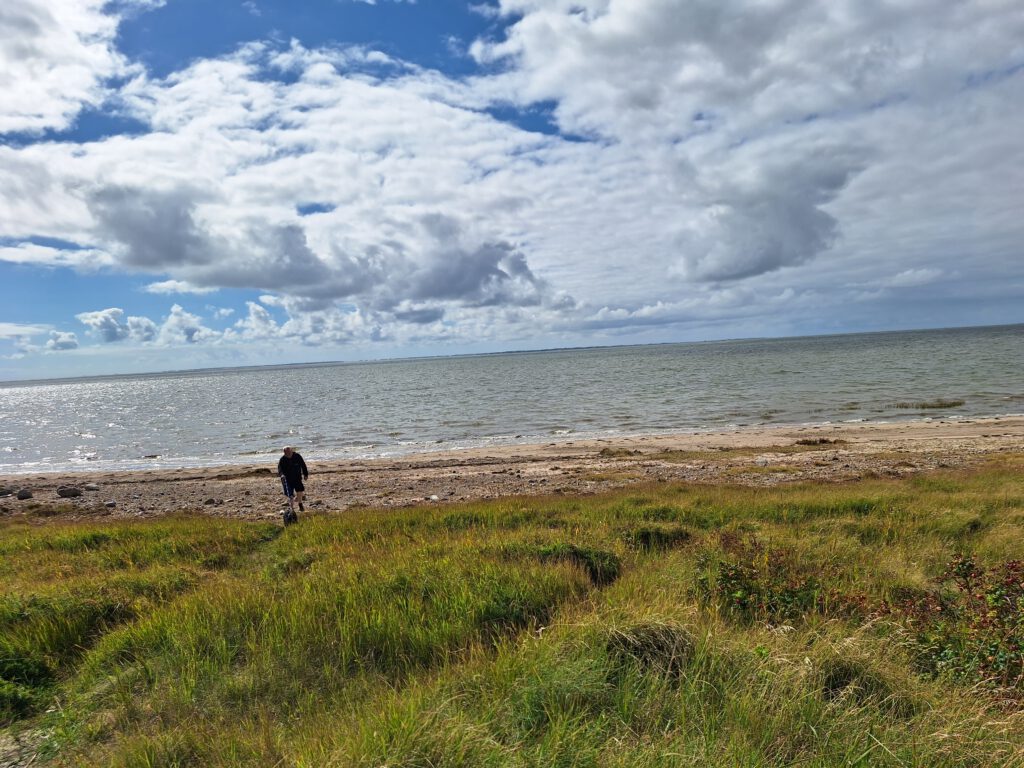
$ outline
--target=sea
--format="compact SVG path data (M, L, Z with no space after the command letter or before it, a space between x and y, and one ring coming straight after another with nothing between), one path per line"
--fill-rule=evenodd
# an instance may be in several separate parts
M283 445L294 445L308 460L375 458L454 449L647 434L715 432L749 427L919 420L957 420L1024 413L1024 325L993 327L571 349L347 363L254 367L42 381L0 383L0 474L194 467L275 461Z

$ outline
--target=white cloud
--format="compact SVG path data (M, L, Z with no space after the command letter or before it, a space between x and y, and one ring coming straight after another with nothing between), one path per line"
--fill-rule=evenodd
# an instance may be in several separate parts
M128 316L126 325L128 337L138 342L146 343L155 340L159 332L158 326L149 318L137 316Z
M46 349L52 351L61 351L77 349L79 345L77 335L73 332L65 332L51 331L49 339L46 344Z
M255 338L264 339L277 337L280 332L279 326L267 309L254 302L247 302L248 316L239 320L234 325L234 329L228 334L228 338L239 337L245 339L251 339Z
M124 317L124 311L120 308L108 308L102 310L79 313L75 316L82 324L88 326L90 334L105 343L119 342L129 339L136 342L148 342L157 337L157 327L149 318L134 316Z
M204 326L199 317L186 311L179 305L175 304L171 308L170 313L161 326L156 336L156 343L163 345L169 345L194 344L212 340L218 337L218 333Z
M116 49L115 42L119 18L110 13L107 0L5 0L0 9L0 124L0 133L29 132L68 128L82 107L100 105L107 94L106 79L129 74L135 70ZM148 0L126 0L121 7L148 7L158 4Z
M918 268L905 270L882 281L882 285L888 287L899 288L923 286L934 282L944 275L944 270L933 268Z
M94 270L102 267L116 265L116 260L108 253L101 250L86 248L65 249L40 245L29 242L22 242L14 245L4 246L0 244L0 261L11 263L52 267L67 266L74 267L80 270Z
M0 322L0 339L12 339L25 338L42 334L51 330L51 326L47 325L33 324L26 324L6 322Z
M155 294L205 294L215 292L217 287L206 287L194 286L186 281L178 280L167 280L148 284L144 287L145 292Z
M105 342L115 342L128 338L129 330L126 324L122 323L123 310L119 308L106 308L108 309L80 313L76 315L76 319L89 328L89 332Z

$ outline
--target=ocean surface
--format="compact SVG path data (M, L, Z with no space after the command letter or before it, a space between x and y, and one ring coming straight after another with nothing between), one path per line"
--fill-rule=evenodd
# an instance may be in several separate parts
M283 444L295 445L308 460L394 456L417 452L502 444L548 442L614 435L715 431L746 426L965 418L1024 413L1024 325L997 327L563 350L357 363L251 368L0 384L0 474L178 467L276 461Z

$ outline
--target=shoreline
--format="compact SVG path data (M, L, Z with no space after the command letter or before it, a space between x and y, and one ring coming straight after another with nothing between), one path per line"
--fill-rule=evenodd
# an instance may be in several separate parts
M941 468L967 467L995 454L1024 451L1024 415L971 419L787 426L774 425L705 432L604 437L435 451L390 458L310 460L307 513L338 513L352 507L404 507L419 503L472 501L521 495L588 494L645 482L733 483L765 487L800 481L844 482L865 477L896 477ZM0 488L31 491L32 499L0 498L0 519L75 518L141 519L177 514L202 514L255 520L279 519L284 500L276 479L276 454L266 461L213 466L107 471L0 474ZM82 496L61 499L56 490L64 485L82 489Z
M399 461L478 452L506 452L510 450L530 451L542 447L626 441L668 440L673 441L712 436L757 434L762 432L770 434L790 430L841 430L860 427L887 429L916 425L941 424L966 424L1024 419L1024 412L982 416L924 417L884 421L838 421L746 424L617 434L605 432L572 432L568 434L530 435L521 440L490 437L466 438L463 445L452 443L434 448L420 448L408 451L390 450L345 456L335 454L324 459L313 454L308 460L323 464ZM0 466L0 483L25 479L64 476L91 483L88 478L142 472L213 471L255 466L276 462L279 454L276 448L265 454L252 454L251 460L238 456L222 460L216 459L200 462L190 457L182 461L157 455L143 456L114 465L106 465L84 461L78 464L51 469ZM302 449L308 458L316 448L307 447Z

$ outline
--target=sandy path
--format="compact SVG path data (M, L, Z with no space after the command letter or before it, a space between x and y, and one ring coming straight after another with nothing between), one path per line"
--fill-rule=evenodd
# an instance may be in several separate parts
M728 482L765 486L804 480L845 481L869 475L897 476L944 467L966 466L994 453L1024 450L1024 418L1018 416L967 421L759 428L704 434L684 434L565 442L438 453L385 460L312 462L307 508L319 512L340 512L355 505L398 507L429 501L463 501L523 494L590 493L643 481ZM250 519L278 518L283 502L273 463L252 466L62 475L0 476L0 488L32 491L33 499L0 498L0 515L60 518L102 517L127 518L154 517L183 511ZM81 497L65 499L56 494L61 485L83 489ZM797 441L836 441L806 445ZM90 482L99 490L85 490Z

